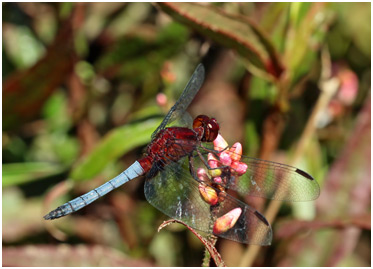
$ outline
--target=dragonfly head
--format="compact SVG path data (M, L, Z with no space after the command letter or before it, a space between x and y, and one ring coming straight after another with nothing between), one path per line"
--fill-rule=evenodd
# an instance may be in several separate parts
M200 115L195 118L195 119L193 123L193 128L198 134L199 135L202 142L213 142L216 138L218 135L219 129L219 125L216 120L215 118L210 118L204 115Z

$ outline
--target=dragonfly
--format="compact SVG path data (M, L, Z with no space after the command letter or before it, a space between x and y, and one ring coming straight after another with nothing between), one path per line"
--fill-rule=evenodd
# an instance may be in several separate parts
M316 180L306 172L292 166L245 156L234 147L230 149L224 145L214 143L221 137L217 120L201 114L195 118L192 125L184 122L185 127L172 125L187 114L186 110L203 84L205 76L205 70L203 65L199 64L195 70L180 97L151 136L151 140L143 157L136 161L120 174L102 185L60 206L43 217L47 220L53 220L70 214L79 210L127 182L141 176L145 177L144 191L147 201L156 208L170 217L181 221L193 228L208 234L247 244L270 245L272 240L272 232L271 225L259 211L231 195L231 190L243 196L247 195L284 201L310 201L319 197L320 189Z

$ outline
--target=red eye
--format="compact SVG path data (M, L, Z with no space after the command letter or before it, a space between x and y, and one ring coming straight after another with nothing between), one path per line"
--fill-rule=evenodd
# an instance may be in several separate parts
M211 118L211 120L208 116L202 115L198 115L195 119L193 123L193 129L197 132L199 133L201 141L206 142L213 142L216 138L218 134L219 130L219 126L216 120L217 119Z
M196 117L193 123L193 129L197 128L201 126L203 126L203 127L209 122L210 118L204 115L200 115Z
M208 137L206 137L206 141L209 142L213 142L216 138L218 134L220 127L219 129L219 125L216 120L217 119L211 118L213 119L210 119L206 127L207 127L208 131L206 133Z

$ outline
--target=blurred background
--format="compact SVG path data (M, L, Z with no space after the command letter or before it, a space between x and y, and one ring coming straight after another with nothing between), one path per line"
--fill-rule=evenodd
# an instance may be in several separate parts
M205 114L215 117L220 124L222 134L230 144L239 141L244 145L244 155L290 164L309 172L320 183L321 195L316 201L300 203L282 203L249 197L240 198L261 211L273 225L274 239L270 247L249 246L219 238L216 247L227 266L371 266L371 165L370 129L371 39L371 3L192 3L3 3L2 72L2 254L4 266L200 266L204 253L204 246L192 233L179 224L173 224L157 233L158 226L168 218L149 204L144 197L142 178L134 180L75 214L55 221L44 221L43 216L56 207L100 185L125 169L143 154L152 134L170 107L179 96L197 64L203 62L207 70L205 82L189 109L191 115Z

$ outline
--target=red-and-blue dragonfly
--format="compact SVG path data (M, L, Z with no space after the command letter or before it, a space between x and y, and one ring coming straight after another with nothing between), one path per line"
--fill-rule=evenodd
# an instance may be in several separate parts
M246 168L242 171L238 171L234 166L223 161L220 154L228 151L224 148L213 148L209 147L219 134L219 126L216 120L203 115L196 117L191 128L185 127L167 127L177 119L182 117L203 83L205 74L204 66L200 64L194 72L181 96L152 135L152 139L143 158L136 161L126 170L111 180L85 194L66 203L44 216L46 220L56 219L77 211L129 181L140 176L145 176L145 195L149 203L170 217L182 221L195 229L224 238L248 244L269 245L272 240L272 230L270 225L263 215L258 211L227 193L229 189L237 191L240 195L248 195L286 201L309 201L318 198L320 190L318 183L307 173L297 168L283 164L258 159L245 156L229 151L231 159L238 160Z

